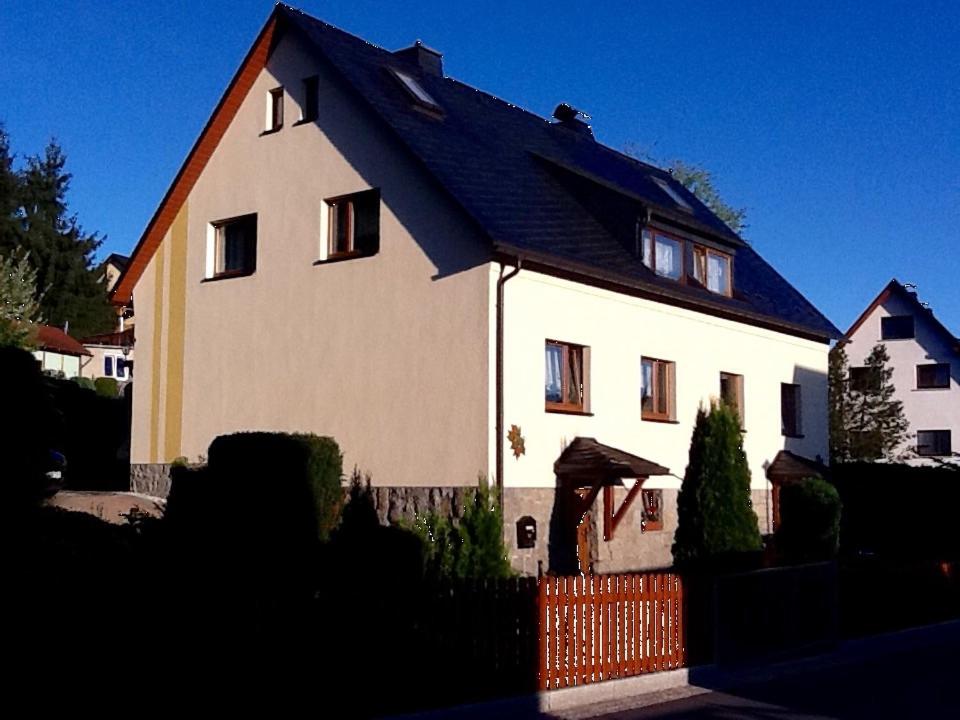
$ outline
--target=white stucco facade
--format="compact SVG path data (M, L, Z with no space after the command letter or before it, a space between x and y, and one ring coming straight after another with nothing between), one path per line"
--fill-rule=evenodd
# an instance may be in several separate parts
M43 349L33 351L33 355L40 362L42 371L53 373L62 373L66 379L71 379L81 375L81 360L87 360L78 356Z
M533 272L523 271L506 284L505 307L504 417L506 429L516 423L523 432L526 454L515 460L507 443L504 477L506 487L553 487L553 464L568 442L577 436L589 437L669 467L674 476L651 478L646 487L678 488L687 462L690 441L697 410L719 397L721 371L743 376L744 410L744 448L750 464L753 488L766 489L765 467L782 448L810 458L827 458L827 345L668 305ZM590 347L589 390L589 415L562 414L544 410L544 343L548 339ZM676 363L676 422L641 420L641 359L646 356ZM802 437L785 437L781 431L781 383L801 385Z
M896 453L912 464L933 464L939 461L960 462L960 353L939 324L933 321L929 311L918 307L918 303L895 292L889 294L867 314L849 336L845 348L851 369L862 365L876 343L883 343L886 347L893 373L892 381L895 388L895 398L903 403L904 413L909 423L909 437ZM952 456L941 456L936 459L917 457L917 434L921 431L950 431ZM909 316L914 318L914 337L901 339L882 339L882 317ZM917 366L944 364L949 365L947 387L919 387Z

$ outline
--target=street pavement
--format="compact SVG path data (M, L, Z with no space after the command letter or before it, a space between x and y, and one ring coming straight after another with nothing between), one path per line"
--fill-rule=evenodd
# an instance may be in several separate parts
M851 662L837 664L827 661L819 667L731 690L711 691L694 687L665 691L662 696L628 699L565 712L552 713L549 717L567 720L643 720L658 719L681 720L729 720L735 718L775 720L910 718L960 718L960 648L955 633L944 633L942 640L931 645L878 654Z

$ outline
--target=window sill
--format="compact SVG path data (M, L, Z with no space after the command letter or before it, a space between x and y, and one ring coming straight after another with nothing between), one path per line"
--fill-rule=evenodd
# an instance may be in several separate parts
M340 253L332 255L325 259L318 260L313 263L314 266L320 265L324 265L351 260L362 258L373 257L378 253L350 252L348 253Z
M545 412L549 413L574 415L593 417L594 413L573 407L568 407L549 405L549 404L545 406Z
M782 432L782 436L787 438L794 439L805 439L805 435L801 434L791 434Z
M911 389L914 391L924 392L933 390L934 391L947 391L951 389L949 385L947 386L940 386L922 387L918 387Z
M295 122L290 126L296 127L313 124L319 119L315 117L316 118L304 118L299 120Z
M252 276L255 272L254 270L248 271L224 273L205 278L200 282L206 283L232 279Z
M277 126L277 127L264 130L258 135L261 137L274 134L280 131L283 127L282 123L281 125Z
M641 534L645 535L646 534L663 532L663 528L662 525L657 527L652 527L648 526L641 529Z
M680 424L679 421L673 419L667 418L656 417L648 416L642 416L641 418L643 422L650 422L666 424L672 424L676 425Z

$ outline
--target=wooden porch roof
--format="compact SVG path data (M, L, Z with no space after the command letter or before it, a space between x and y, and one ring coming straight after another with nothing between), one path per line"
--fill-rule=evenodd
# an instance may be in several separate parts
M576 437L563 452L554 465L555 474L562 477L602 479L609 480L671 474L668 468L630 453L600 443L594 438Z

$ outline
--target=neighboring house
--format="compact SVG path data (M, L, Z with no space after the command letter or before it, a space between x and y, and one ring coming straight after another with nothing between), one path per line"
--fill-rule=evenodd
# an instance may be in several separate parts
M827 374L829 341L840 333L812 304L669 174L600 144L573 109L560 105L554 123L443 75L440 54L420 44L395 52L386 51L281 4L269 18L140 240L112 296L122 306L135 297L138 315L137 378L133 401L132 472L142 478L180 456L198 458L218 434L260 428L334 435L344 451L344 467L366 470L398 507L409 496L435 498L421 486L471 486L480 473L502 488L506 537L515 566L526 572L567 564L571 547L598 570L669 565L677 497L697 408L722 395L741 410L759 525L768 531L771 511L765 469L784 448L806 458L827 457Z
M122 386L133 380L134 348L135 339L133 326L122 331L101 334L85 338L81 341L92 356L82 364L81 372L84 377L93 378L106 377L116 379Z
M103 278L108 292L112 292L118 280L126 269L129 262L129 256L111 253L102 264ZM132 302L118 309L118 332L122 332L134 325L135 321Z
M35 325L32 340L35 347L33 354L38 361L43 371L61 375L68 379L80 376L82 363L84 359L92 354L78 341L59 328L45 325Z
M913 464L935 464L942 461L960 462L960 339L953 335L918 298L916 291L894 279L881 292L847 331L844 342L850 368L850 382L856 383L864 360L876 344L884 343L890 358L896 399L902 401L909 428L910 437L897 453Z

